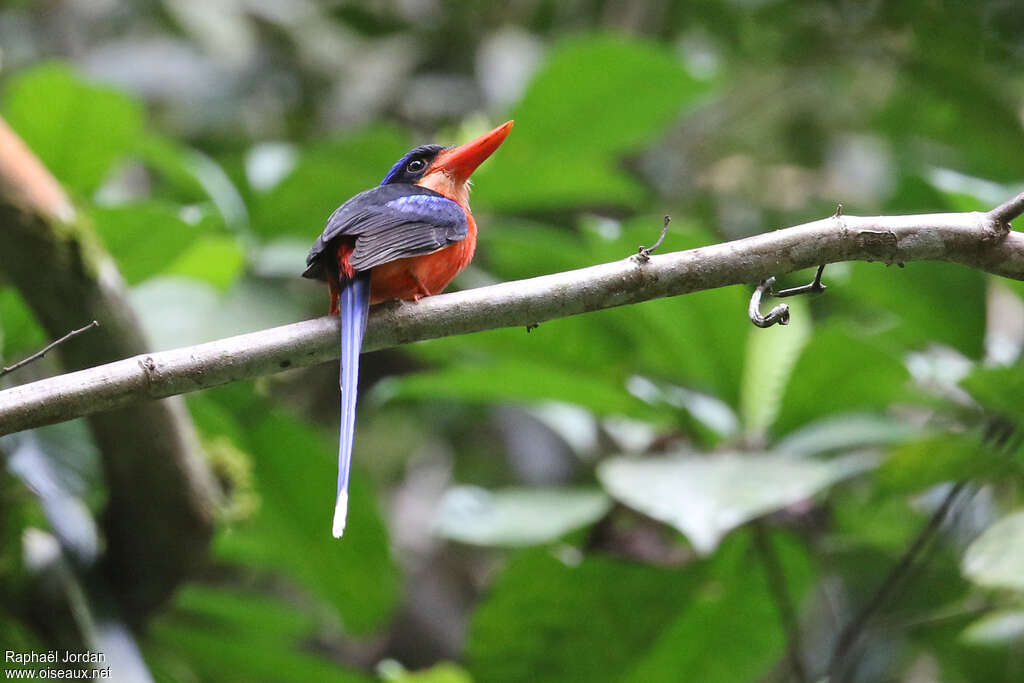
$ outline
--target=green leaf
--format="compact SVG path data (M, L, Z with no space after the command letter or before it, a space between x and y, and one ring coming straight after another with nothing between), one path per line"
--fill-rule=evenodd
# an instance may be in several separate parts
M0 350L2 350L2 362L6 365L46 345L48 338L16 288L8 286L0 288Z
M906 149L904 153L921 163L941 163L984 178L1003 181L1019 181L1019 171L1013 151L1024 144L1024 138L1016 111L1010 99L987 79L971 77L975 72L970 60L950 52L946 42L951 36L947 35L944 40L938 36L931 46L919 48L901 76L901 87L893 89L885 108L873 123L876 130L890 135Z
M892 195L883 205L885 213L892 215L903 214L942 212L950 212L954 211L953 199L950 194L941 190L929 179L921 174L919 167L914 166L901 176Z
M544 552L530 551L518 554L500 576L489 595L473 615L467 647L467 667L477 680L499 683L530 680L540 683L570 681L718 682L759 680L777 664L785 649L785 640L764 572L755 559L749 538L739 537L724 544L714 558L671 570L588 554L579 562L563 562ZM799 601L811 585L813 571L805 551L788 537L776 535L771 539L786 575L789 591Z
M603 382L609 385L602 393L609 389L619 391L614 385L624 386L627 377L631 338L630 331L615 323L614 311L604 311L598 313L554 320L543 324L528 334L521 327L492 330L468 335L457 335L407 347L408 351L436 365L458 367L473 363L481 365L492 363L503 365L523 364L524 372L552 367L556 373L588 375L591 382ZM486 384L486 377L480 377Z
M685 534L699 554L710 554L729 531L757 517L807 499L838 481L869 469L875 465L875 458L865 454L851 455L829 460L803 459L770 453L754 454L723 453L707 456L684 453L672 456L640 459L621 457L603 461L598 469L599 480L613 498L646 515L675 527Z
M199 178L189 149L172 139L147 132L138 139L133 151L149 169L155 171L173 192L175 198L185 202L194 202L208 199L209 195Z
M1012 280L1001 280L1000 283L1014 292L1024 301L1024 281Z
M602 313L604 325L629 334L620 357L631 371L647 374L715 395L734 407L738 406L738 391L744 359L744 347L736 341L747 337L750 325L744 316L722 315L722 311L745 310L749 296L746 286L733 286L647 302ZM639 245L653 243L662 228L662 216L638 216L606 231L593 222L585 223L583 232L590 251L587 263L615 261L636 252ZM697 248L718 241L713 235L699 225L686 221L677 221L670 224L662 249L681 250Z
M523 279L581 267L595 262L581 236L570 230L540 223L513 220L496 214L479 233L479 254L475 263L484 262L488 270L503 280Z
M387 531L378 511L372 483L359 469L353 472L350 488L348 525L343 539L334 539L330 533L330 519L334 508L336 469L335 447L296 420L281 414L270 414L253 429L250 447L254 455L254 471L259 483L263 511L256 523L261 538L272 542L274 546L253 556L292 572L314 591L334 605L343 616L346 628L358 633L378 627L389 617L398 597L398 576L390 554ZM224 550L231 548L230 538L222 537ZM296 459L309 459L297 467Z
M143 119L141 105L119 91L90 83L80 78L67 66L56 63L48 63L20 73L8 83L2 109L6 120L66 188L86 195L97 189L113 166L132 150L142 131Z
M15 652L26 653L34 651L45 652L47 647L37 634L25 623L21 614L17 617L0 610L0 632L4 633L5 641L5 650L11 650ZM47 668L46 663L32 662L16 667L22 669L43 670ZM5 667L5 672L12 671L14 667L7 663Z
M708 91L708 85L691 78L667 47L614 35L567 39L555 48L512 113L517 123L493 162L480 169L477 196L482 205L519 210L572 206L589 203L639 205L647 192L619 168L618 157L647 145L683 108Z
M749 323L743 315L734 316L722 315L723 311L744 310L747 297L744 287L727 287L682 296L646 302L609 312L609 323L615 323L630 331L633 337L624 359L634 371L644 372L718 397L733 407L737 406L744 351L743 343Z
M441 662L429 668L410 672L393 660L387 660L380 663L377 668L382 680L388 683L472 683L472 679L468 672L458 665L450 662Z
M446 364L468 358L500 358L511 363L535 363L541 346L545 362L592 376L612 386L621 385L634 373L709 393L735 406L744 350L736 341L747 336L749 324L742 316L721 316L721 310L744 310L749 295L743 287L728 287L546 322L526 337L520 328L437 340L409 349L435 363ZM513 279L619 259L636 252L638 244L654 242L662 221L652 216L635 218L623 224L610 224L603 234L593 220L584 226L584 234L578 237L562 230L537 224L502 226L482 234L484 256L504 279ZM692 224L672 223L665 245L675 250L708 244L714 238Z
M606 513L610 506L609 498L601 491L560 489L507 489L493 492L472 486L459 486L448 490L441 502L435 522L435 533L444 538L468 544L487 546L518 546L542 544L556 540L572 530L595 522Z
M133 151L148 167L162 178L164 184L154 188L154 195L185 203L211 202L216 208L222 223L235 229L244 230L248 228L248 216L245 202L235 184L218 162L200 151L188 147L173 140L152 134L143 136Z
M409 146L404 135L392 128L380 127L368 129L356 135L316 144L305 150L296 166L288 176L268 192L254 195L251 206L252 227L258 234L268 237L290 234L303 236L311 242L320 233L333 210L355 194L378 184L392 164L406 152ZM297 273L301 273L304 263L295 265Z
M205 680L232 683L259 681L282 683L317 681L352 683L370 681L368 677L338 667L336 663L307 651L304 642L314 634L314 620L292 606L273 598L237 590L193 584L180 589L171 612L158 617L149 627L145 647L146 657L157 681Z
M163 273L172 276L176 275L206 282L223 291L231 285L242 272L245 264L245 255L237 239L224 235L210 235L200 237L167 266Z
M992 475L996 473L1007 473L1017 464L1013 458L995 450L976 432L931 435L896 447L877 472L877 482L883 491L918 491L944 482L957 481Z
M650 646L624 680L630 683L690 680L705 683L723 683L763 680L766 673L776 667L786 648L786 641L779 624L778 609L767 582L762 558L754 562L746 539L730 547L724 547L716 558L707 582L686 609ZM766 541L773 546L787 584L787 591L798 600L812 587L814 571L807 553L797 542L784 534L772 534ZM729 656L714 656L710 653L725 653Z
M464 363L435 371L412 374L392 379L376 388L376 398L428 399L432 400L445 399L474 402L522 402L533 403L552 400L563 401L588 408L602 415L616 414L648 419L652 417L652 408L626 391L624 377L617 386L604 378L555 363L504 360L493 363Z
M836 294L851 302L867 325L880 327L880 337L893 343L899 348L920 349L937 342L947 344L971 358L981 358L984 348L986 297L986 277L983 272L955 264L928 262L910 262L903 268L888 267L875 263L854 262L851 266L850 284L835 287Z
M173 612L200 615L209 621L237 627L247 623L260 624L260 629L252 629L248 637L268 643L313 630L314 621L309 615L271 596L247 592L238 588L191 583L185 586L174 598Z
M805 456L838 451L847 451L859 448L884 445L906 441L918 434L918 430L905 422L882 416L867 414L848 414L812 423L791 433L785 438L775 444L773 450L781 454Z
M586 556L580 564L566 564L545 551L522 551L499 576L489 595L473 614L466 651L466 664L474 679L488 683L586 681L617 680L634 665L639 656L692 598L700 577L698 571L660 568L598 556Z
M763 436L778 415L785 389L797 360L811 335L810 310L801 299L793 299L787 302L791 313L790 323L784 326L778 325L765 329L751 326L747 339L747 350L740 390L740 404L742 420L748 435Z
M924 522L921 512L905 496L893 495L879 495L872 487L851 487L832 498L830 508L834 519L831 532L835 538L843 539L844 546L850 549L851 562L843 570L845 575L861 586L867 595L877 587L872 582L883 557L895 562Z
M1024 590L1024 511L1017 511L1006 516L995 523L969 545L963 558L961 567L964 575L978 585L989 588L1002 588L1016 590Z
M110 253L114 257L123 276L129 284L136 284L161 272L190 246L198 236L208 227L201 222L190 222L183 219L179 209L170 205L153 202L145 202L106 208L96 208L91 213L96 228Z
M785 434L804 424L842 413L882 410L891 402L904 395L909 373L898 358L860 337L849 333L839 324L820 325L797 362L786 388L781 409L773 430L777 435Z
M350 485L349 522L343 540L332 538L329 524L333 513L336 475L335 446L306 424L253 396L250 390L233 387L213 392L224 406L207 407L208 396L190 400L193 415L206 436L223 433L222 425L229 415L239 416L239 426L246 439L237 446L252 455L253 473L260 499L260 512L252 519L222 532L214 542L218 556L252 566L284 571L303 583L310 591L335 607L342 616L347 630L362 633L379 626L387 619L397 599L398 576L389 551L387 532L378 510L372 485L357 462ZM238 431L232 428L226 436L237 438Z
M960 383L986 410L1003 415L1014 420L1020 425L1024 424L1024 364L1018 361L1017 365L997 367L979 367Z

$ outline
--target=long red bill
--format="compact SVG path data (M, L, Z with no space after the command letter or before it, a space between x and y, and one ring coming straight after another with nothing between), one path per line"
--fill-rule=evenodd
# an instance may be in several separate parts
M485 160L503 143L515 121L510 121L465 144L441 152L434 161L432 170L441 170L453 177L460 180L466 180L484 160Z

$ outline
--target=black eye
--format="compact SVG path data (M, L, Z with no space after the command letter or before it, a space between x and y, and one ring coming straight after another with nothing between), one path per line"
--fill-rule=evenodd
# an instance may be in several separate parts
M409 162L407 166L407 171L411 173L417 173L421 171L425 168L425 162L422 160L416 159Z

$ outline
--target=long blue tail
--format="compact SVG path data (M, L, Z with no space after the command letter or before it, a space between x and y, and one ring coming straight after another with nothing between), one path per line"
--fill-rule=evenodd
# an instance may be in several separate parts
M333 534L336 539L343 535L346 523L348 502L348 489L355 423L359 360L366 323L370 297L370 272L358 273L355 278L342 285L339 298L340 312L340 381L341 396L337 496L333 522Z

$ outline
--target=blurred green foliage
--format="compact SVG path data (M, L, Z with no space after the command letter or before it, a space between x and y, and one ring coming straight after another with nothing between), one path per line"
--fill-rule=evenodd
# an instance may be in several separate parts
M53 64L40 66L8 82L3 103L4 117L69 191L85 195L97 190L112 166L132 150L141 133L143 114L140 104L125 94L114 89L83 82L68 66Z
M640 208L648 192L618 168L622 155L645 145L685 106L710 89L687 73L667 48L629 40L619 36L590 36L560 43L549 56L545 67L532 81L511 116L524 122L503 148L503 162L500 173L482 168L479 178L481 203L500 209L517 211L613 204Z
M754 329L745 316L751 288L731 287L519 328L446 338L365 357L348 529L341 543L329 537L335 475L336 367L317 367L189 396L188 407L227 495L208 563L136 636L147 666L158 681L795 681L786 657L797 648L814 680L823 675L836 635L897 563L953 480L972 482L902 592L889 599L844 663L844 681L907 679L1018 681L1024 538L1021 525L1024 288L948 263L853 263L826 268L827 294L792 302L793 322L787 328ZM529 277L627 257L656 239L665 213L674 216L662 251L688 249L832 214L840 200L848 213L962 211L988 208L1010 196L1021 179L1024 13L1012 3L842 2L553 3L205 3L165 0L116 11L18 3L0 9L0 113L67 189L114 259L155 348L185 345L323 314L326 293L299 278L306 250L335 206L378 180L413 143L460 141L512 117L517 123L504 147L475 176L473 204L481 229L478 257L453 287ZM44 511L13 467L0 484L5 543L0 551L0 635L8 647L50 647L55 636L32 611L26 531L48 527ZM39 439L57 473L57 490L98 512L103 495L94 449L80 425L61 438ZM46 337L16 290L0 280L0 353L6 365L45 345ZM801 631L800 646L790 640L772 566L780 570ZM60 370L52 357L6 382ZM90 586L85 601L102 612L108 594ZM788 287L812 275L782 277Z
M146 652L157 681L178 681L192 677L228 681L326 681L348 683L371 680L367 677L340 670L324 658L301 651L302 641L313 627L313 620L291 605L285 604L258 593L246 593L220 587L187 587L176 599L176 614L154 625L153 646Z
M295 575L315 593L335 606L346 627L359 634L381 624L389 615L397 596L398 581L386 541L387 536L375 504L371 483L357 472L353 476L349 519L354 528L345 534L348 542L336 548L323 543L321 492L332 490L337 471L331 443L305 423L254 397L249 389L232 387L197 397L189 405L198 425L205 436L225 436L250 456L259 496L259 514L248 524L224 532L213 544L217 555L248 566L282 569ZM296 468L295 455L304 453L302 466Z

